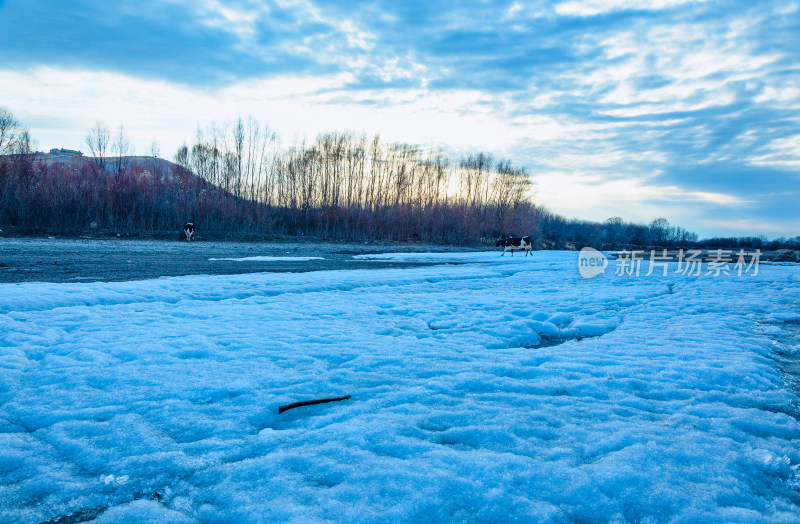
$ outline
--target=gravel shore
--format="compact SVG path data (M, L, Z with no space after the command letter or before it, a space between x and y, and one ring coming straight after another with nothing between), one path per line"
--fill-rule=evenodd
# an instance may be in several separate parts
M165 276L235 274L258 272L304 272L325 270L399 268L432 265L424 262L399 262L357 259L353 255L381 253L425 251L429 252L472 251L477 249L419 243L405 243L365 244L315 241L311 240L260 242L142 240L138 239L80 239L55 237L51 238L0 238L0 283L39 281L46 282L124 281L149 279ZM224 260L261 257L263 260Z

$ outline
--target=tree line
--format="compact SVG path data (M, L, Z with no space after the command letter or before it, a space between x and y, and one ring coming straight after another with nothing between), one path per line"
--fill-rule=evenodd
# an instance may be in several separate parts
M422 240L458 243L473 243L516 228L520 231L534 229L536 215L530 200L531 176L526 169L507 160L496 160L486 152L467 155L455 161L440 152L422 150L416 145L383 142L378 134L370 138L350 132L323 133L314 140L283 148L268 126L260 126L255 119L240 119L228 126L211 125L199 130L193 144L181 146L174 158L175 163L240 201L250 203L253 213L261 213L270 230L284 234L355 240L368 238L389 239L418 238Z
M159 158L158 144L154 141L147 155L135 156L122 126L113 134L105 123L98 123L85 136L88 155L56 163L35 152L35 141L6 108L0 110L0 226L25 233L172 234L186 222L193 222L201 236L264 238L279 236L306 236L335 240L415 240L456 244L490 243L502 236L532 236L536 248L594 247L610 249L628 245L674 247L696 245L698 236L659 218L648 224L634 224L615 217L599 222L566 219L532 202L533 179L527 168L480 151L457 158L406 143L385 142L379 137L347 132L322 133L314 139L283 147L273 129L251 118L199 128L193 141L180 147L171 162Z
M535 229L538 212L530 200L531 176L525 168L481 152L453 160L440 152L424 151L414 145L383 142L378 135L369 138L349 132L324 133L312 141L281 148L275 133L252 118L238 120L231 125L211 125L199 130L192 145L180 147L171 163L158 159L156 154L132 158L123 127L115 137L104 124L98 123L85 137L88 155L60 163L46 162L28 139L28 148L19 148L20 138L28 135L5 109L9 121L4 135L0 173L0 223L20 231L76 233L94 229L133 235L177 230L185 221L193 221L201 235L236 236L302 235L343 240L420 240L453 243L476 243L515 230L523 234Z

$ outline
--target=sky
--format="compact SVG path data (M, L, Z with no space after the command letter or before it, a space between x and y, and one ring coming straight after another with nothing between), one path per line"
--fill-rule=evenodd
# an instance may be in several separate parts
M765 235L770 238L800 235L800 6L797 1L565 0L524 2L452 1L328 1L174 0L123 2L104 0L0 0L0 101L29 129L43 151L55 147L85 150L83 138L96 121L124 128L138 154L146 154L156 140L162 157L171 158L180 145L193 139L198 127L251 115L277 132L285 144L314 137L322 131L351 130L443 150L455 156L480 150L528 167L535 179L534 201L568 217L602 220L612 216L643 223L660 217L703 235Z

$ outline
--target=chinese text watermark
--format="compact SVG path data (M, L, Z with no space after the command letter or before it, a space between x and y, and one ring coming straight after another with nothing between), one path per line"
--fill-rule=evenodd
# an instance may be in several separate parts
M714 278L733 275L740 276L746 275L757 276L759 271L760 249L747 253L743 248L738 251L718 249L714 251L690 250L669 251L665 249L659 253L657 249L648 251L642 250L622 250L616 254L616 266L613 275L633 277L657 275L666 276L670 274L695 277L710 276ZM583 248L579 254L578 267L582 277L591 278L604 273L609 265L608 258L602 253L592 248ZM642 262L648 262L646 272L642 267ZM676 264L672 269L670 263Z

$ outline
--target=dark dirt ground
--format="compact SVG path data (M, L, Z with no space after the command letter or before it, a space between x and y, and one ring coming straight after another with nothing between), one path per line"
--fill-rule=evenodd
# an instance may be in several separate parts
M364 244L316 241L305 239L294 241L235 242L227 241L196 241L190 242L175 240L49 238L0 238L0 284L32 281L53 282L127 281L149 279L164 276L237 274L257 272L302 272L326 270L398 268L432 265L427 263L392 262L355 259L353 255L395 252L439 252L476 250L472 248L415 243ZM241 258L255 256L304 257L322 257L324 260L296 261L250 261L208 260L212 258Z

